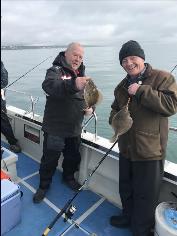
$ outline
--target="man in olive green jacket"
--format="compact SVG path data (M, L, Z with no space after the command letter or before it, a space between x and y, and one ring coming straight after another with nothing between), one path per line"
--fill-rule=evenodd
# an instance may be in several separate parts
M111 125L114 115L120 110L129 102L128 107L133 123L132 127L124 134L119 137L118 144L120 153L119 158L119 190L123 208L123 214L120 216L111 216L110 224L116 227L124 227L131 226L133 236L147 236L152 235L151 230L154 224L154 215L158 200L161 182L163 174L163 166L168 136L168 117L177 112L177 85L173 75L167 72L154 69L147 63L145 63L145 55L143 50L140 45L135 41L131 40L123 45L119 53L119 60L127 75L115 89L114 93L115 99L111 106L112 110L110 114L109 122Z

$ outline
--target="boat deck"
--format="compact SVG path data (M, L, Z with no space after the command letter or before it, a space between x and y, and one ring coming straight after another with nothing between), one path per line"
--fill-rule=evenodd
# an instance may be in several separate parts
M23 153L19 153L18 156L17 166L18 182L23 193L22 202L22 219L20 224L4 235L5 236L42 236L43 232L50 224L66 203L70 199L74 196L74 192L67 187L62 181L61 176L61 172L57 170L53 178L52 184L44 200L39 204L34 204L32 200L33 195L37 188L39 183L39 176L38 171L39 167L39 163ZM101 236L130 236L132 235L129 229L120 229L113 227L109 224L109 220L112 215L121 214L121 210L101 196L100 196L89 190L82 190L73 202L77 209L71 221L64 222L63 216L56 222L54 226L48 234L48 236L59 236L59 235L76 236L94 235ZM2 147L9 148L6 144L2 142Z

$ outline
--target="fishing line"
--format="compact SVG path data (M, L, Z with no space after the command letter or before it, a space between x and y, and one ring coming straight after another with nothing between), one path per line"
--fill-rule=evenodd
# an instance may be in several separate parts
M88 176L84 181L80 188L79 188L78 192L76 192L72 198L68 200L64 206L54 219L44 231L42 235L43 236L47 236L50 231L53 227L59 218L64 214L65 214L64 222L65 220L66 222L69 217L68 218L68 213L70 212L69 210L74 206L70 204L73 202L73 201L77 196L83 189L84 186L89 180L99 167L111 151L118 141L118 137L117 139L113 144L109 150L108 148L108 150L101 159L98 163L94 169Z
M38 64L34 67L29 70L24 74L14 81L8 85L3 89L5 89L9 87L15 83L29 73L37 67L47 60L53 56L50 56L48 57L44 60Z

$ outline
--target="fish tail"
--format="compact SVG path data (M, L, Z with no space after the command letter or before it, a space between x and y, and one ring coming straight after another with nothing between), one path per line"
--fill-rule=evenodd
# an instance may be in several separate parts
M103 93L102 95L101 91L98 90L98 99L96 103L97 105L101 103L103 100Z

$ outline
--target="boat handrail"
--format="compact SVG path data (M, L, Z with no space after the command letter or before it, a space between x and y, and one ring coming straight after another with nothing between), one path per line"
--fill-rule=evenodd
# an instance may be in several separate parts
M35 115L34 111L34 108L39 99L39 97L32 96L31 94L24 92L11 89L7 88L5 89L8 91L9 91L22 94L28 96L30 100L31 103L29 109L25 111L25 114L32 114L32 118L33 120Z
M94 132L95 136L95 142L97 139L97 116L95 112L93 112L94 117L95 121L95 134Z
M17 93L23 94L29 97L30 101L31 101L30 108L27 110L26 110L25 114L32 114L32 118L33 120L35 115L34 111L34 108L37 103L39 99L39 97L32 96L31 94L24 92L11 89L7 88L5 89L8 91L9 91ZM95 112L96 111L94 111L88 120L83 124L82 131L85 132L86 132L85 128L89 125L92 120L94 119L95 122L93 123L95 124L94 131L94 138L96 142L97 138L97 116ZM177 128L175 127L169 127L169 130L172 131L177 131Z
M90 123L94 118L95 123L94 121L94 139L96 142L97 138L97 116L95 111L94 111L88 120L84 122L84 123L82 127L82 132L86 132L86 128Z
M9 91L22 94L28 96L30 99L31 103L30 107L26 112L25 110L25 114L32 114L32 118L33 120L35 115L34 111L34 107L38 101L39 99L39 97L35 97L28 93L24 92L11 89L6 88L7 91ZM85 128L89 125L92 120L94 119L95 123L94 121L94 138L96 142L97 138L97 116L95 112L95 110L90 117L84 124L81 131L86 132Z

